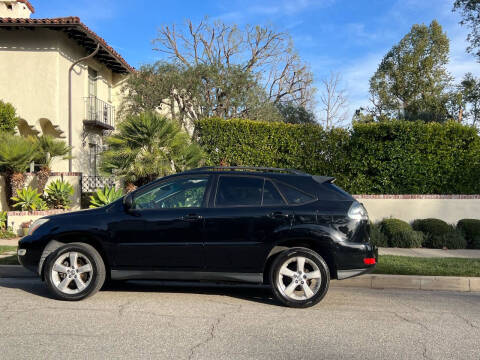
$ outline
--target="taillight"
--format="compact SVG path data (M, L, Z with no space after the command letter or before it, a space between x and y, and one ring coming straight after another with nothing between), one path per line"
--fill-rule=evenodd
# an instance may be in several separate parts
M376 259L374 258L364 258L363 261L365 265L372 265L376 264Z
M357 220L368 220L368 214L365 208L362 204L358 202L354 202L351 206L348 212L348 216L350 219Z

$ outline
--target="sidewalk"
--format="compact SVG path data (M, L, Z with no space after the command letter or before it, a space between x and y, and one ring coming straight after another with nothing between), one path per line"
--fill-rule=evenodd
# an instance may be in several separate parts
M437 249L415 248L410 249L404 248L379 248L379 255L387 255L406 256L413 257L436 258L463 258L480 259L480 250L474 249L447 250Z

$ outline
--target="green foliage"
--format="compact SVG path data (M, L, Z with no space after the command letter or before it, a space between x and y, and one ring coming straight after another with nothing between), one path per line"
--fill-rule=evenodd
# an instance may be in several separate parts
M468 52L472 53L480 60L480 0L455 0L453 10L461 12L462 18L460 24L468 26L470 28L470 32L467 37L467 40L470 44L467 49Z
M50 168L51 162L54 158L59 157L64 157L64 159L68 158L67 154L68 155L71 149L64 140L58 140L51 136L47 135L43 135L37 138L37 152L35 156L35 162L43 165Z
M421 247L424 239L423 233L418 231L414 231L408 223L398 219L384 219L379 225L381 231L387 238L389 247L412 248L416 248Z
M7 171L15 173L23 173L28 167L30 163L34 158L34 155L37 149L35 145L32 145L32 141L23 137L4 132L0 134L0 166L3 166Z
M376 246L377 247L388 247L388 240L387 238L382 232L379 225L371 223L370 226L370 242L371 244Z
M467 244L466 240L462 233L454 228L454 227L439 219L417 219L412 224L413 229L424 233L425 237L424 243L424 247L442 249L442 248L455 249L462 249L466 248Z
M463 112L463 119L469 121L474 126L480 123L480 78L474 76L470 73L466 73L458 88L460 93L461 101L456 101L462 103L462 108L468 105L468 110Z
M47 203L51 208L58 209L67 209L70 207L72 199L70 198L73 196L74 192L73 186L69 183L65 181L58 179L58 180L51 182L45 192L46 193L45 198Z
M163 176L195 167L199 165L203 157L203 153L198 144L192 142L186 132L181 129L178 123L154 113L143 113L137 116L130 115L118 125L118 132L106 139L109 149L101 154L101 170L107 173L123 177L125 181L141 185Z
M2 230L6 229L7 225L7 212L5 211L0 211L0 230Z
M448 98L448 87L452 79L446 69L449 53L449 41L438 22L434 20L429 26L416 24L412 26L411 31L402 38L385 56L370 81L370 88L375 116L381 116L396 117L408 120L441 121L446 121L449 117L446 105Z
M350 193L361 194L480 194L480 139L475 129L450 121L445 124L401 121L392 121L377 123L355 123L350 131L342 128L327 130L314 124L300 125L251 121L238 119L224 120L211 118L197 121L197 130L200 143L207 154L207 163L212 166L221 164L294 168L313 174L333 176L337 178L336 183Z
M17 117L15 108L12 104L4 102L0 99L0 132L5 132L13 134L18 121L18 117Z
M123 196L123 191L120 189L116 190L114 186L110 187L107 186L102 189L97 189L90 197L90 208L94 208L101 207L107 205Z
M278 104L277 107L283 119L283 122L294 124L316 124L315 115L312 111L307 110L304 106L298 106L292 103L286 104Z
M417 231L420 231L426 234L433 235L443 235L451 231L452 231L452 227L444 221L439 219L429 218L427 219L420 219L414 220L412 224L412 228Z
M21 210L22 211L47 210L47 206L45 202L41 197L37 190L33 189L29 185L29 187L17 190L17 196L11 198L14 203L13 207Z
M458 221L457 225L457 229L461 231L465 237L470 248L476 248L480 249L480 220L476 219L463 219Z

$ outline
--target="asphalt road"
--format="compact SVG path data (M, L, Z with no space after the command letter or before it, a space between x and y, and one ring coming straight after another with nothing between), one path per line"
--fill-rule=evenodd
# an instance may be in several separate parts
M169 285L158 283L124 283L103 291L88 300L74 303L51 300L41 281L24 279L0 279L0 359L36 358L101 359L113 358L198 359L473 359L480 360L480 294L466 293L332 288L321 303L310 309L291 309L279 306L270 297L270 292L266 288Z

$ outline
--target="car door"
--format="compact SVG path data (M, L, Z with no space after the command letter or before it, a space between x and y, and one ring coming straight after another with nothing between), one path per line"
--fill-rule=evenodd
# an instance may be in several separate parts
M205 250L206 266L209 271L236 272L262 272L265 260L275 241L275 236L284 230L289 229L291 225L292 213L285 201L271 181L263 177L235 175L218 175L215 181L216 188L209 207L205 214Z
M209 175L175 177L142 189L132 195L132 208L128 210L123 220L115 226L113 237L116 239L117 247L115 262L118 267L154 269L183 269L187 270L200 269L204 267L203 238L203 219L205 203L209 186Z

